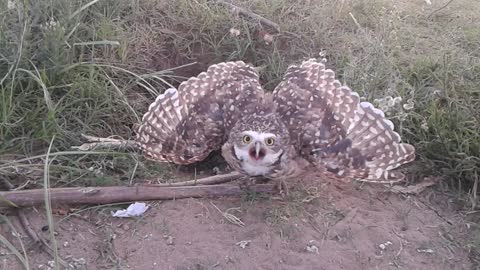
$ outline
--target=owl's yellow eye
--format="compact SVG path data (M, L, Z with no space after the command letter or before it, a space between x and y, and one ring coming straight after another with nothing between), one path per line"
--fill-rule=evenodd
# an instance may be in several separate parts
M271 146L274 145L275 141L273 138L267 138L266 140L265 138L265 143L267 146Z
M252 138L248 135L244 135L243 138L243 142L246 144L250 143L251 139Z

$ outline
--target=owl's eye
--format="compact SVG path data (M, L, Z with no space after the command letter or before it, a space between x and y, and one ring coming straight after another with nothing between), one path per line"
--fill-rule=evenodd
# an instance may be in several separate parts
M267 138L266 140L265 138L265 143L267 146L271 146L274 145L275 141L273 138Z
M251 139L252 138L248 135L244 135L243 138L243 142L246 144L250 143Z

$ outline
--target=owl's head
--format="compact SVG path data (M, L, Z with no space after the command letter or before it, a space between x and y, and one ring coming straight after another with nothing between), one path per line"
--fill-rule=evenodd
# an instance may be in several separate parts
M235 125L230 133L229 141L233 146L233 151L236 158L244 164L244 170L251 175L262 175L267 173L267 169L278 162L289 146L290 140L288 131L283 123L272 114L265 114L261 115L254 115L246 117L241 120Z

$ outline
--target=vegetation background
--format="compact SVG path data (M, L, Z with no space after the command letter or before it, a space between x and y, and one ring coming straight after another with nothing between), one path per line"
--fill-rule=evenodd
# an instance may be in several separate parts
M355 0L325 0L291 1L240 0L234 2L279 24L280 32L241 16L235 16L224 6L213 1L117 0L72 1L68 0L33 1L23 0L0 0L0 173L15 184L41 187L48 183L51 187L74 186L124 185L138 178L170 174L173 167L151 163L140 158L134 153L102 152L84 153L70 148L82 144L82 134L104 137L115 135L127 139L133 136L132 125L139 122L148 105L159 93L204 70L212 63L233 60L242 60L261 67L261 80L266 90L272 90L281 78L288 65L311 57L325 59L327 66L335 70L340 80L385 111L404 140L416 146L418 155L417 161L409 167L409 183L421 180L426 176L441 176L440 191L454 194L466 208L478 209L478 183L480 172L480 2L471 0L431 1ZM47 151L50 157L48 178L44 172Z

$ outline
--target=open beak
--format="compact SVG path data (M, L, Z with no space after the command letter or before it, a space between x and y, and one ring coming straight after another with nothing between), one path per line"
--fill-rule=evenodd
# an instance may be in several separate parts
M258 160L262 159L265 156L266 152L264 148L263 150L262 144L259 142L255 142L255 143L254 147L251 148L249 152L250 155L253 159Z
M255 142L255 157L259 157L260 155L261 146L260 142Z

